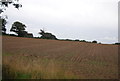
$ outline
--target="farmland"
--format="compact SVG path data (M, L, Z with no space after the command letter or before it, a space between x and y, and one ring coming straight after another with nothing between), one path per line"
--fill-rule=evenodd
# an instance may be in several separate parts
M88 43L76 41L65 41L53 40L39 39L16 37L7 36L3 36L3 54L2 52L3 58L3 78L27 79L31 78L29 79L117 79L118 75L118 45L102 44Z

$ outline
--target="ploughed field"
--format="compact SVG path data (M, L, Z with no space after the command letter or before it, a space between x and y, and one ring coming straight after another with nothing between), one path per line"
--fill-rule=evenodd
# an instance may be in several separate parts
M88 43L76 41L69 41L49 40L43 39L25 38L19 37L3 36L3 79L5 78L24 79L117 79L118 75L118 45L96 44L94 43Z

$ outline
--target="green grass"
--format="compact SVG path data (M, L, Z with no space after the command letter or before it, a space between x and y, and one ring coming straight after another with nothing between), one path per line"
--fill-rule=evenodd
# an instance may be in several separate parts
M31 78L31 75L30 74L22 73L18 72L16 78L17 79L27 79Z
M4 53L3 56L11 56L11 54L9 53Z

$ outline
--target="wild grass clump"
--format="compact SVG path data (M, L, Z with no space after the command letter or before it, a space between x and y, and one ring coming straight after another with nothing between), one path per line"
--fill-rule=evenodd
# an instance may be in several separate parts
M3 79L74 79L78 78L78 77L74 75L71 71L67 70L66 70L61 66L62 64L61 65L59 61L59 64L57 60L56 62L54 59L41 58L43 59L37 59L33 58L35 59L29 57L25 57L21 56L17 57L9 56L4 56L3 59L4 57L3 62Z

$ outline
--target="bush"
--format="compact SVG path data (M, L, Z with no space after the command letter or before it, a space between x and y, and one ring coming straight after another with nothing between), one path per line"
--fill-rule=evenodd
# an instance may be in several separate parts
M79 39L74 40L77 41L79 41Z
M74 40L68 39L64 39L67 41L72 41Z
M115 43L115 45L120 45L120 43Z
M39 34L43 36L40 37L43 39L52 39L57 40L56 36L51 33L48 33L43 30L40 29L40 30Z
M80 40L80 42L86 42L86 40Z
M92 40L92 43L96 43L98 42L94 40L93 42Z
M14 34L8 34L11 36L17 36Z

